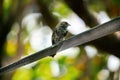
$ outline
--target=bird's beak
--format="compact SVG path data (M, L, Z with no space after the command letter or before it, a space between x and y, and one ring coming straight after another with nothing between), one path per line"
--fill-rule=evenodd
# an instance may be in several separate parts
M69 23L68 26L71 26Z

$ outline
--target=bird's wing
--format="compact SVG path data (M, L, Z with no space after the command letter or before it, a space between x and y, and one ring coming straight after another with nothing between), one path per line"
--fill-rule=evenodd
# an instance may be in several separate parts
M54 45L59 38L59 34L58 36L59 32L56 28L53 32L52 37L52 45L53 43Z
M64 34L64 36L66 36L68 32L67 29Z

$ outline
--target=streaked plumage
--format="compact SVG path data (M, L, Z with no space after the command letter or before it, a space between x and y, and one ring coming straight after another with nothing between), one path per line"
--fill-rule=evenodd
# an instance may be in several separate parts
M64 22L59 23L54 30L52 36L52 43L53 45L63 40L66 35L68 31L67 32L67 27L71 24L66 23L68 22L62 21ZM50 56L54 57L54 55L52 55Z

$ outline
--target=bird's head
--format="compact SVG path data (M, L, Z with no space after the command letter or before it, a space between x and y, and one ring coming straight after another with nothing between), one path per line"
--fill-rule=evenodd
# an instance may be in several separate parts
M61 26L65 28L66 28L71 25L67 22L65 21L64 21L60 23L60 27Z

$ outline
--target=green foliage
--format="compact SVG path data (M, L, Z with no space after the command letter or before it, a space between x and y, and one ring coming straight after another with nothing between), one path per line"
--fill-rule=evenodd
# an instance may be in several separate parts
M53 11L55 13L59 14L61 16L59 17L64 17L68 16L71 12L67 5L62 2L56 2L58 1L54 2Z
M11 11L12 4L12 0L4 0L3 7L3 13L4 15L3 14L4 17L5 22L8 18Z
M90 0L89 2L89 6L91 7L87 7L93 10L94 12L94 10L98 12L102 10L105 10L105 3L101 0Z
M33 72L32 69L28 69L22 68L20 69L19 69L16 71L15 72L12 78L12 80L23 80L21 79L28 80L32 80L33 73L32 75Z
M101 52L102 53L101 55L97 54L93 58L89 58L86 54L86 50L85 52L84 46L80 47L81 51L77 57L73 58L68 57L64 56L58 58L54 57L56 58L47 57L40 60L35 64L31 66L25 67L18 69L13 73L12 78L11 80L54 80L94 80L98 80L98 76L99 72L103 69L107 69L107 63L108 55L105 54L107 53ZM35 28L36 30L36 26L35 26L30 30L32 31L27 31L26 26L23 26L22 23L23 18L28 14L30 14L29 11L35 10L37 12L39 9L40 8L38 4L31 0L21 0L19 4L19 1L17 0L4 0L3 7L3 20L5 21L9 20L8 19L11 15L11 13L13 17L15 17L16 11L17 7L20 11L19 16L16 16L18 17L14 19L17 21L12 23L16 23L16 22L21 26L14 27L14 24L12 27L10 32L8 33L4 48L7 55L8 56L4 56L8 58L11 57L15 57L17 54L20 58L22 57L21 55L30 55L28 54L36 52L30 43L30 39L31 33ZM63 1L59 0L41 0L44 1L51 13L55 14L59 18L64 18L69 16L69 14L73 13L72 11ZM88 3L90 5L86 5L89 9L90 10L95 12L104 11L102 10L106 11L107 7L107 2L104 2L104 0L89 0ZM57 65L58 63L59 73L56 77L53 73L52 67L51 66L53 62L56 62ZM37 28L42 27L45 27L43 25L46 25L47 25L42 16L42 14L38 20ZM117 7L117 10L120 6L120 1L118 0L113 0L112 3L114 3L114 6L112 6L113 10L116 10ZM22 6L24 8L19 7L18 4ZM40 36L38 37L44 37L44 35ZM47 42L43 42L44 45ZM37 40L38 38L36 37L35 39ZM100 51L98 49L98 54ZM42 26L39 23L43 24ZM118 12L114 12L115 14ZM20 52L21 50L22 52L22 53ZM36 22L37 24L37 19ZM4 65L4 60L3 63ZM28 13L27 11L28 9Z
M114 4L118 6L120 9L120 0L112 0Z

